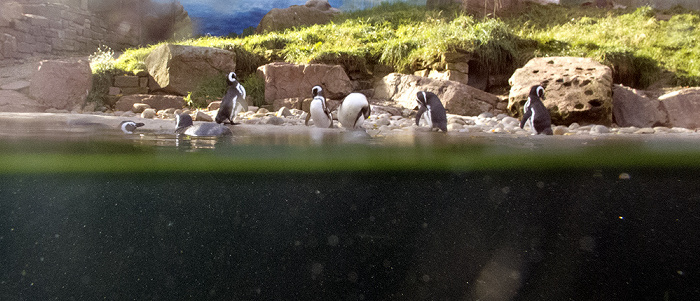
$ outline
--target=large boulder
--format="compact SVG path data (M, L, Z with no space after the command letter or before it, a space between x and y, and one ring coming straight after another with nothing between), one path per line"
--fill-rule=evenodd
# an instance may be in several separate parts
M120 111L130 111L134 110L134 104L139 103L146 104L157 110L162 110L172 108L178 109L185 107L185 102L184 97L171 95L158 95L138 94L122 96L115 104L115 110Z
M268 104L274 104L275 100L302 97L311 97L311 90L313 86L318 85L323 86L324 96L329 99L340 99L352 92L352 83L343 68L338 65L312 64L300 65L280 62L276 62L261 66L257 70L258 76L264 79L265 85L265 102Z
M149 73L153 78L157 85L156 90L171 94L184 95L192 91L204 80L210 79L211 77L234 71L236 66L236 57L234 52L217 48L167 44L163 44L153 50L146 59L146 63Z
M30 82L29 92L31 97L38 101L40 105L48 108L63 109L71 110L77 106L82 106L85 102L87 96L91 88L92 82L92 73L88 60L45 60L40 62L38 70L32 74Z
M526 101L531 87L535 85L541 85L545 87L545 98L543 102L550 112L553 124L566 125L576 122L580 124L595 124L610 125L612 121L612 69L589 58L567 57L544 57L531 59L525 66L516 70L509 80L511 87L509 98L508 110L513 117L522 117L522 108Z
M700 128L700 87L694 87L672 92L659 97L662 106L668 114L669 125L675 127L680 127L693 129Z
M667 114L663 109L659 100L650 98L640 91L617 84L613 86L613 120L619 126L624 127L628 127L632 126L640 128L651 127L665 125L668 120Z
M422 91L434 92L440 99L449 113L461 115L475 116L485 112L493 112L500 99L496 96L461 83L453 81L433 79L414 75L408 75L396 73L391 73L383 78L375 87L375 98L394 101L398 105L404 108L412 109L417 106L416 97L417 92Z
M326 0L310 0L304 6L294 5L288 8L282 9L275 8L269 11L262 19L256 29L257 34L270 31L278 31L293 27L308 26L318 24L324 24L330 22L333 16L340 13L340 11L330 6Z

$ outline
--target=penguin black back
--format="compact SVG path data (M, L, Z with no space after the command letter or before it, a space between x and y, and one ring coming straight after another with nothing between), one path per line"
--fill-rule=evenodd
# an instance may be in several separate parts
M419 105L419 110L416 116L416 125L418 125L422 116L427 114L426 119L432 128L437 128L447 133L447 122L446 111L439 98L437 95L431 92L419 91L417 94L417 101Z
M541 100L544 96L544 88L540 85L536 85L531 87L527 101L524 106L523 111L523 117L520 123L522 129L527 121L535 134L541 134L552 135L553 133L551 127L551 115Z
M237 109L239 105L243 110L247 110L246 93L245 88L238 81L235 72L230 72L227 76L226 81L227 79L228 88L221 101L220 107L215 118L216 123L224 123L228 120L230 124L234 124L233 119L237 113Z

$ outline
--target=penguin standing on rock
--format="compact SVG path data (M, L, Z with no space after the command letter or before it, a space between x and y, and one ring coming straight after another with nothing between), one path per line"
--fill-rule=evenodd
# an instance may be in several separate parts
M126 134L133 134L134 131L139 127L141 127L145 125L144 123L137 123L133 121L122 121L119 126L122 131Z
M227 119L233 126L233 118L242 110L248 111L248 107L246 99L246 92L244 87L238 81L235 72L230 72L227 77L228 88L221 101L220 107L215 118L216 123L224 123Z
M190 136L207 137L230 135L232 134L231 130L227 127L223 125L209 122L194 124L191 116L186 113L176 115L176 127L175 134L182 134Z
M319 86L313 86L312 91L313 99L310 104L310 111L306 118L305 125L309 126L308 125L309 117L313 120L316 127L324 128L328 128L332 127L333 120L330 112L327 106L326 100L323 94L323 89Z
M371 108L367 99L362 93L352 93L345 97L345 98L338 108L338 119L342 126L348 129L352 130L361 128L365 118L368 118L371 112Z
M524 106L523 110L524 114L520 124L520 128L524 128L525 123L527 122L534 134L554 135L551 128L551 115L541 100L544 96L544 89L541 85L536 85L531 87L527 101Z
M437 95L431 92L419 91L421 92L417 92L417 101L419 105L419 109L416 116L416 125L418 125L422 116L428 123L431 128L436 128L442 130L443 132L447 132L447 122L446 111L439 98Z

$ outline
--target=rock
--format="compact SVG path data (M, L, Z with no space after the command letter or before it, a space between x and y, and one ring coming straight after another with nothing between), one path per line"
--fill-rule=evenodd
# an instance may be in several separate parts
M413 109L417 106L416 97L416 93L420 91L427 91L435 93L441 100L445 108L450 114L465 115L473 116L485 112L492 111L499 100L497 96L488 93L458 82L432 79L413 75L408 75L396 73L392 73L382 78L375 88L375 98L394 101L398 106L409 109Z
M39 68L31 77L29 91L30 96L38 101L40 105L58 109L69 109L84 103L92 85L92 72L88 61L84 60L46 60L40 62Z
M265 85L265 102L268 104L273 104L275 100L301 97L306 98L311 96L311 88L316 85L321 85L324 90L324 96L328 99L341 99L352 91L352 83L342 67L338 65L312 64L301 65L279 62L275 62L259 67L257 71L258 76L264 79Z
M16 81L0 86L0 89L5 90L14 90L16 91L25 89L29 87L30 86L30 82L25 80L18 80L20 81Z
M116 102L115 107L116 110L123 111L132 110L135 103L141 103L146 104L157 110L161 110L169 108L181 108L185 106L185 102L184 97L171 95L159 95L137 94L124 96Z
M287 107L283 107L276 111L276 113L275 116L280 117L288 117L293 115Z
M297 97L294 98L276 99L273 102L273 110L277 111L278 110L282 108L302 109L304 107L304 103L308 100L308 104L306 104L307 107L310 106L310 101L311 103L312 98Z
M382 114L380 115L379 115L377 120L377 124L381 126L382 125L391 125L390 116L389 114Z
M568 128L564 126L555 126L553 129L553 135L565 135L567 132L568 134Z
M637 90L617 84L613 86L613 120L618 126L623 127L635 126L641 128L668 123L668 117L665 111L661 108L661 104L659 100L649 98Z
M512 116L518 117L522 116L522 108L526 101L531 87L535 85L543 85L545 89L545 97L542 101L549 110L552 117L552 123L567 125L573 122L609 125L612 123L612 69L589 58L565 57L543 57L532 59L523 67L516 70L509 81L511 87L509 98L508 110Z
M605 134L610 133L610 132L609 128L603 125L595 125L591 127L590 132L592 134Z
M389 106L384 106L371 104L371 110L373 115L379 115L384 113L388 113L392 116L402 116L402 109Z
M654 134L655 132L654 128L646 127L645 128L641 128L635 131L634 134Z
M262 124L275 125L280 125L284 124L285 121L284 118L282 118L275 116L266 116L261 118L261 122Z
M25 95L19 92L12 90L0 90L0 112L44 112L47 108L39 103L38 101L29 98Z
M272 31L278 31L294 27L310 26L316 24L325 24L330 22L333 16L340 13L339 10L331 8L329 4L325 1L312 0L307 2L304 6L295 5L282 9L274 8L267 13L262 19L256 29L257 34Z
M141 113L141 117L143 118L152 119L156 117L157 116L156 111L155 109L151 108L147 109L146 109Z
M470 14L480 16L493 13L497 14L502 11L517 5L519 1L515 0L441 0L427 0L425 5L429 8L434 8L452 4L455 2L462 2L461 7L466 10Z
M264 115L270 112L269 111L269 110L265 108L259 108L256 112L257 114L261 114Z
M167 44L163 44L153 50L146 59L146 65L150 74L157 85L156 90L162 91L167 93L181 95L187 95L187 93L196 89L200 82L222 74L235 70L236 64L236 57L234 52L217 48Z
M313 8L324 11L331 9L331 5L329 4L327 0L308 0L305 5L307 7Z
M134 103L132 107L132 111L135 113L141 113L145 110L151 108L151 106L147 104L143 103Z
M680 127L692 129L700 127L700 87L696 87L694 88L688 88L662 95L659 98L661 105L668 114L668 122L671 127Z
M194 117L194 121L200 121L213 122L214 120L211 115L208 114L200 110L197 110Z
M212 111L218 110L220 107L221 101L213 101L207 106L207 110Z

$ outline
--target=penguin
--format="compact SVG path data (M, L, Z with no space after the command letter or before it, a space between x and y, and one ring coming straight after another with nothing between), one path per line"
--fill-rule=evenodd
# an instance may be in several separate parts
M221 124L217 124L209 122L194 124L191 116L186 113L176 115L176 127L175 134L182 134L190 136L210 136L219 136L230 135L232 134L231 130L227 127Z
M551 115L541 100L544 96L544 89L541 85L536 85L531 87L527 101L524 106L523 110L524 114L520 124L520 128L524 128L525 123L527 122L534 134L539 134L552 135L553 133L551 127Z
M308 125L309 118L313 119L314 123L317 127L324 128L328 128L332 127L333 123L332 116L327 106L326 100L323 95L323 91L321 86L313 86L312 91L313 99L310 104L310 111L306 118L305 125L309 126Z
M419 91L417 94L417 101L419 105L419 109L416 118L416 125L419 125L420 120L424 115L424 118L428 123L431 128L437 128L447 133L447 118L445 109L437 95L431 92Z
M126 134L133 134L134 131L139 127L141 127L145 125L144 123L137 123L133 121L122 121L119 126L122 131Z
M338 109L338 119L342 126L349 130L361 129L364 119L368 118L371 112L371 108L367 99L362 93L351 93L343 100Z
M248 111L247 101L245 100L246 96L245 88L238 81L235 72L230 72L227 77L228 88L221 101L220 107L215 118L216 123L224 123L227 119L233 126L233 118L242 110Z

